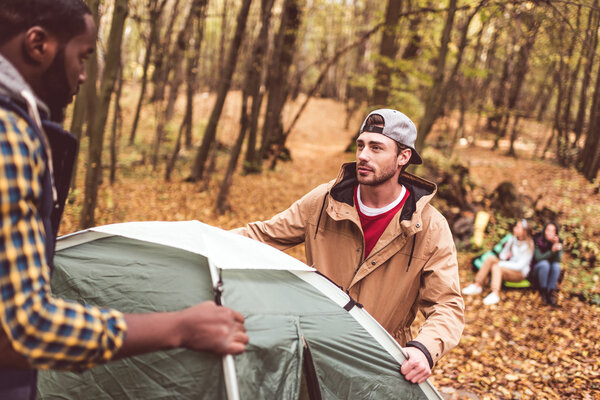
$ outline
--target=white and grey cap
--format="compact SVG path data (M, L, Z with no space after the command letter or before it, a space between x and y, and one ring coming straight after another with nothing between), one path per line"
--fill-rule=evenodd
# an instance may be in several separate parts
M368 132L380 133L401 144L408 147L412 150L412 154L409 163L416 164L422 164L422 159L415 148L415 143L417 136L417 129L413 122L404 114L396 110L390 109L378 109L371 112L365 119L359 133ZM366 122L371 115L378 115L382 117L384 121L384 127L370 125L366 125Z

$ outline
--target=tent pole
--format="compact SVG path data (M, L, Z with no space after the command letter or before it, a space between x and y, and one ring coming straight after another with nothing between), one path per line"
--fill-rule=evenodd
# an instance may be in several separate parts
M224 375L227 397L228 400L240 400L239 391L235 367L234 360L232 355L226 355L222 357L222 366ZM222 296L223 289L222 286L222 282L219 269L214 265L210 259L208 259L208 263L215 296L215 302L219 305L223 305Z

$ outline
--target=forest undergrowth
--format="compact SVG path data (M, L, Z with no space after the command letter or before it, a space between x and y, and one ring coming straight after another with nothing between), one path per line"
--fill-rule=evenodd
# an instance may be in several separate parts
M466 298L466 325L460 344L435 367L432 380L446 399L600 399L600 330L596 329L600 314L598 306L569 294L579 287L599 294L598 271L579 264L571 256L559 298L560 307L550 308L543 305L536 293L530 290L503 291L499 305L486 307L479 296ZM95 224L148 220L197 220L226 229L237 227L251 221L265 219L284 209L317 185L335 178L341 163L354 160L354 155L343 152L361 122L359 115L353 118L349 129L344 129L345 106L331 100L315 99L308 106L288 141L293 161L278 164L275 171L265 171L260 175L235 176L229 199L230 210L223 216L213 212L221 176L228 159L226 150L219 154L216 172L209 183L183 183L189 173L194 155L193 149L182 152L171 182L164 181L164 163L155 171L145 161L145 148L150 148L155 117L143 118L140 127L140 138L134 147L121 146L117 181L111 186L105 178L100 190ZM504 150L490 151L488 142L476 140L474 146L459 147L452 156L469 166L471 177L489 193L502 181L510 180L520 192L539 199L560 214L560 222L579 226L582 239L597 243L600 236L600 197L595 186L589 183L573 169L560 168L551 160L541 161L533 158L533 151L544 141L545 131L532 128L519 143L518 158L504 156ZM234 91L229 97L220 123L219 140L229 146L235 139L240 94ZM66 209L61 228L62 235L76 231L83 194L83 166L80 166L77 186ZM459 251L460 276L462 287L473 277L470 267L471 251ZM198 115L208 116L213 97L205 94L198 99ZM304 259L302 246L289 251L294 256ZM576 269L589 268L589 273L581 275ZM124 112L123 126L128 126L128 113ZM195 128L195 135L203 125L201 120ZM445 124L438 124L438 131L447 128ZM87 151L84 140L81 151Z

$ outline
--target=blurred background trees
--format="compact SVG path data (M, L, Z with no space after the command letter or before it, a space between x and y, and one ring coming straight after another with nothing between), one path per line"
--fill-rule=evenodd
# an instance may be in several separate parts
M491 147L517 157L515 145L527 129L542 129L543 141L535 144L537 156L577 170L591 181L597 178L600 162L600 58L596 56L600 19L599 0L552 1L452 0L213 0L87 0L99 25L97 52L87 63L89 81L83 86L71 111L70 129L83 140L78 164L86 176L80 222L81 229L94 225L94 211L100 185L110 184L135 165L148 165L150 174L199 183L199 191L212 179L219 179L219 194L215 198L215 209L222 214L227 208L227 195L236 173L257 174L294 155L285 143L311 97L326 97L346 104L348 126L370 109L382 106L400 109L418 124L420 150L431 145L449 154L459 142L490 141ZM223 130L221 124L225 101L229 96L237 97L239 130ZM215 96L212 109L199 109L193 100L199 96Z

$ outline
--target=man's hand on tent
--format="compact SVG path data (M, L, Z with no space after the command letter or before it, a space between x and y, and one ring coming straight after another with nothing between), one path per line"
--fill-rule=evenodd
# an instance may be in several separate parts
M238 354L243 352L249 339L244 327L244 318L240 313L225 307L218 306L211 300L180 311L142 314L126 314L127 334L122 347L113 359L119 359L145 353L182 347L199 351L208 351L218 354Z
M408 355L408 359L401 365L401 372L407 381L414 383L423 383L431 374L431 369L426 356L422 351L415 347L407 347L403 349Z
M249 339L244 326L244 317L238 312L228 308L216 305L213 301L202 303L181 311L182 323L182 337L181 346L189 349L210 351L219 354L238 354L243 352Z

